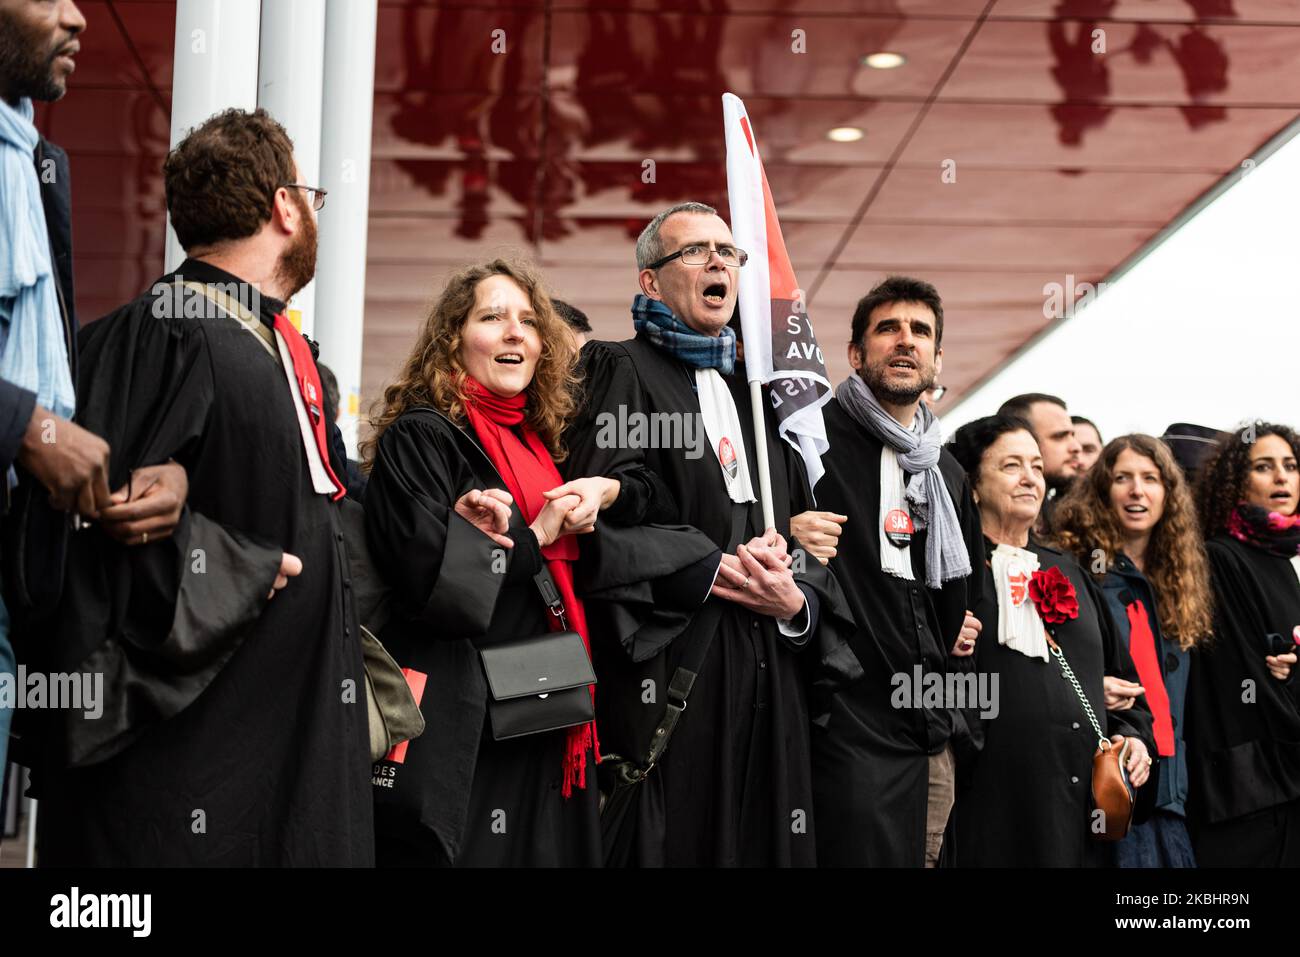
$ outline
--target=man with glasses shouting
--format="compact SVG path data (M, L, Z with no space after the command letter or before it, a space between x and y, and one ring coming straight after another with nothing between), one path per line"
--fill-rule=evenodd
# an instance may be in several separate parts
M843 605L837 588L818 561L796 562L788 533L790 514L811 507L805 479L768 416L767 437L776 528L763 527L749 393L736 356L736 336L728 326L736 306L739 272L748 258L712 207L689 202L664 210L649 223L636 243L640 291L631 303L635 337L619 343L590 342L583 352L586 403L567 437L569 475L608 475L621 481L618 499L582 547L598 683L596 699L602 750L601 783L608 802L602 819L608 863L677 866L812 865L814 861L807 709L795 658Z

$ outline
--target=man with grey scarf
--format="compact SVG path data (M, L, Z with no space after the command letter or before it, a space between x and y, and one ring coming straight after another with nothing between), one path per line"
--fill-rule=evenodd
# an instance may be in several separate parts
M962 469L941 444L940 423L923 400L941 371L943 314L940 296L929 282L890 276L860 301L853 318L848 353L853 372L823 411L831 450L822 458L827 472L816 488L819 512L795 517L792 524L845 520L829 564L847 597L858 628L851 644L866 674L860 681L813 704L813 775L819 863L855 866L937 866L945 840L953 799L954 753L968 738L960 707L977 703L944 699L943 688L966 687L942 680L947 671L968 671L981 624L968 611L986 573L979 517Z

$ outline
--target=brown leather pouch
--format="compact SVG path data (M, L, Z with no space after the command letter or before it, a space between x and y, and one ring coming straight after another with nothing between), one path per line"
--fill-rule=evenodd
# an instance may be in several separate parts
M1118 747L1104 735L1092 707L1056 641L1047 633L1046 638L1052 654L1058 661L1064 675L1070 682L1095 735L1098 745L1093 757L1091 786L1094 812L1090 817L1089 830L1094 840L1112 842L1122 840L1130 829L1134 811L1134 792L1123 763L1129 748L1128 740ZM1101 811L1100 821L1095 816L1095 811Z
M1093 836L1096 840L1109 841L1121 841L1130 831L1134 809L1134 795L1124 764L1129 746L1127 741L1120 747L1107 740L1093 755L1092 778L1092 792L1094 808L1102 812L1101 824L1102 830L1092 827Z

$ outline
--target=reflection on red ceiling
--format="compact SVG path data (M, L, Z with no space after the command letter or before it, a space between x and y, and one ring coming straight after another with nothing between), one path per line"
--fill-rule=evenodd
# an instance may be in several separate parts
M946 299L944 397L947 405L1045 326L1043 286L1100 280L1300 113L1300 8L1263 0L997 0L985 16L985 0L634 0L617 8L585 3L380 2L378 27L363 389L366 407L402 359L429 301L452 270L476 259L510 252L540 261L557 294L586 310L601 338L629 336L635 237L649 217L668 204L692 198L727 211L720 94L728 89L746 99L795 266L810 291L809 306L835 380L848 372L843 346L854 303L873 283L897 270L933 279ZM162 270L164 208L160 167L168 146L174 7L149 0L84 0L88 28L67 97L37 110L40 128L69 151L72 162L78 315L85 323L138 293ZM904 55L897 69L871 69L862 57L883 50ZM855 142L832 142L826 133L837 126L862 130Z

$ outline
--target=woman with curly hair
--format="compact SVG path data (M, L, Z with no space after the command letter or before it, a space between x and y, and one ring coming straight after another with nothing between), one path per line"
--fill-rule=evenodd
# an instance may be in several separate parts
M1195 867L1195 860L1185 821L1188 780L1184 734L1190 651L1211 634L1211 602L1207 564L1192 497L1182 472L1165 443L1148 435L1135 434L1118 437L1105 446L1096 464L1076 481L1054 515L1056 541L1097 577L1111 615L1137 669L1138 683L1107 675L1104 681L1107 710L1123 711L1143 694L1153 714L1155 738L1160 765L1153 815L1115 846L1115 863L1122 867Z
M1295 675L1300 628L1300 493L1300 438L1287 426L1257 422L1227 437L1202 472L1197 498L1207 544L1215 606L1213 642L1196 653L1189 694L1188 738L1191 782L1190 820L1197 857L1202 866L1300 866L1300 684Z
M576 351L536 274L528 265L497 260L455 273L426 319L398 380L386 389L373 434L361 447L371 473L366 498L367 541L374 560L395 591L398 610L382 638L421 696L427 730L376 765L377 862L382 865L489 866L568 866L600 863L595 725L588 721L513 738L499 729L480 651L559 629L535 577L549 570L571 627L590 648L582 605L574 593L572 565L579 554L574 535L593 530L599 511L615 501L620 483L608 478L580 478L564 484L554 464L565 456L560 437L574 410Z

